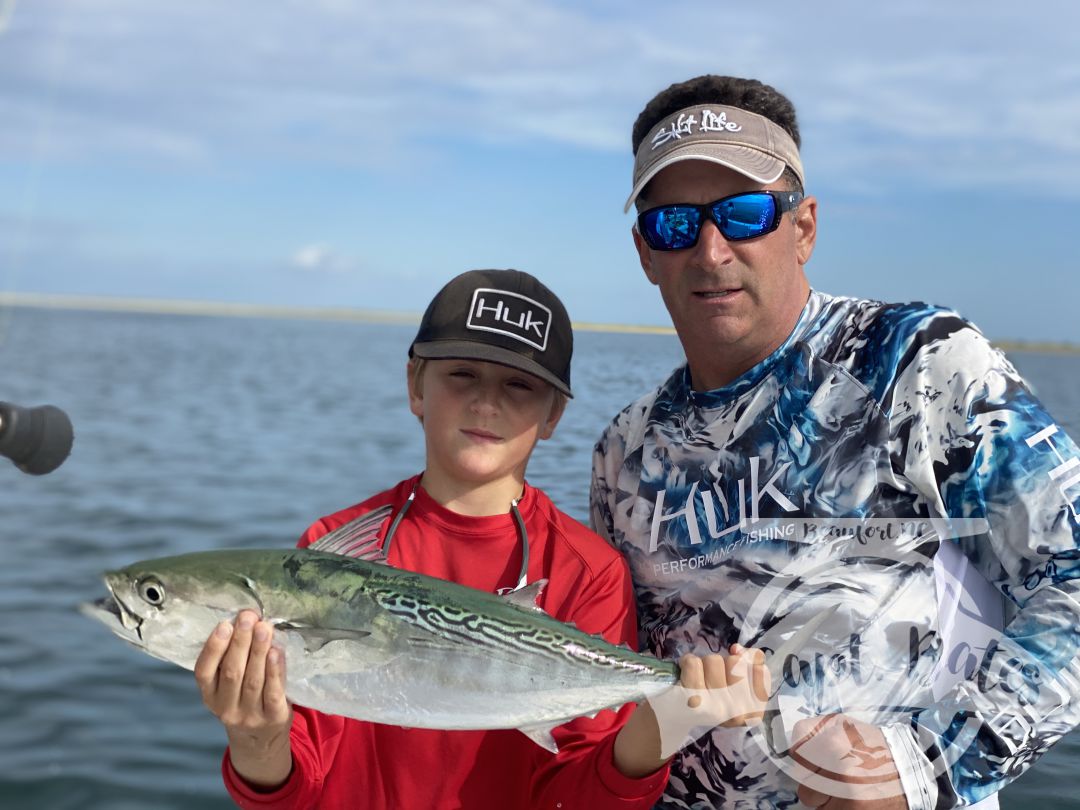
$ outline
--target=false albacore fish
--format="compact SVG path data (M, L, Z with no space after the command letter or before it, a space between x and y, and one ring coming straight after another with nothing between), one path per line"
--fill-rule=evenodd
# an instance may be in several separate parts
M286 693L291 701L327 713L400 726L446 729L517 728L554 751L550 729L573 718L657 695L678 681L678 665L633 652L558 621L534 606L544 582L536 582L504 597L372 561L378 553L373 537L385 515L380 510L332 532L308 549L207 551L137 563L104 575L110 596L80 609L147 654L191 669L214 627L245 609L254 610L275 627L275 642L285 651Z
M552 618L534 605L545 581L535 582L508 595L499 596L383 564L375 535L386 514L381 509L333 531L307 549L207 551L137 563L104 575L110 597L81 606L81 610L145 653L192 670L205 641L220 621L231 621L242 608L254 610L275 627L275 642L285 651L286 693L291 701L326 713L400 726L445 729L517 728L548 750L557 750L550 729L574 718L660 695L679 681L678 665L620 647ZM783 647L800 645L820 622L816 621L796 633Z

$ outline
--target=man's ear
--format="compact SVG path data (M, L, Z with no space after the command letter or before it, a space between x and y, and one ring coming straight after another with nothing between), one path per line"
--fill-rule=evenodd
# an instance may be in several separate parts
M549 439L553 434L565 410L568 398L560 392L556 391L553 397L552 405L547 419L541 426L538 439L543 440Z
M409 402L409 407L412 414L422 421L423 417L422 368L418 368L415 360L411 359L407 362L406 369L407 386Z
M816 241L816 217L817 205L816 198L812 196L805 198L797 210L795 222L796 232L796 253L799 264L804 265L809 261Z
M658 280L652 270L651 254L651 250L638 231L635 224L631 229L634 244L639 256L639 261L644 272L649 281L654 285L658 284Z

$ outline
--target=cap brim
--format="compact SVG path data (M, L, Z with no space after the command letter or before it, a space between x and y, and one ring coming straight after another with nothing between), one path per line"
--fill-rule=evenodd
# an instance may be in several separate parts
M758 149L727 143L704 143L697 141L688 143L682 148L676 148L667 153L664 158L648 168L635 184L624 206L624 213L628 212L643 189L661 170L675 163L686 160L701 160L725 166L757 182L765 184L774 182L781 177L787 165L783 160L766 154Z
M568 397L574 397L569 386L540 364L517 352L490 344L459 340L446 340L415 343L411 348L411 355L427 359L469 359L490 362L520 370L539 378L546 382Z

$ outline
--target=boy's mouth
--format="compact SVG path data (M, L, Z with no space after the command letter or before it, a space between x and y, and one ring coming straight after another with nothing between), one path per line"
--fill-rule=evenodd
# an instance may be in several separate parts
M464 429L461 431L468 436L477 440L488 442L501 441L501 437L494 433L481 429Z

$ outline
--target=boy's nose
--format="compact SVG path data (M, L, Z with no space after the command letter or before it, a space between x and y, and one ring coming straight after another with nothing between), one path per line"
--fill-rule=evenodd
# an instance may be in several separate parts
M497 387L493 386L479 386L472 401L473 410L479 413L492 413L498 410L498 400L499 392Z

